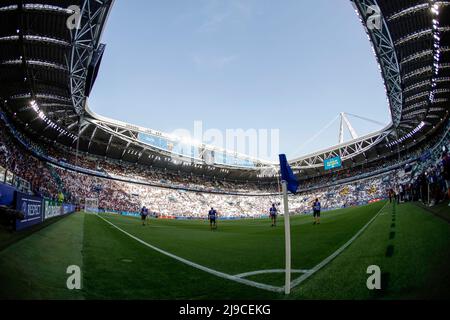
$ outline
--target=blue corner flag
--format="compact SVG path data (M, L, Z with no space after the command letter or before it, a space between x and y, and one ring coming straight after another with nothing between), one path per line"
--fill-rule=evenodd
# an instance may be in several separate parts
M279 154L280 164L280 168L281 172L282 180L287 182L287 189L294 194L296 194L298 189L299 183L297 179L287 161L286 155L285 154L281 154L280 156Z

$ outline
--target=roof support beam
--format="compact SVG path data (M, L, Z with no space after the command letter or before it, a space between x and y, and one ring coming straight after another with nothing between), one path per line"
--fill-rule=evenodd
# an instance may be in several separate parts
M85 93L86 79L88 71L88 67L95 50L98 45L103 27L114 0L98 0L94 3L89 0L83 0L80 13L81 17L79 28L75 27L71 32L72 42L72 50L70 58L67 62L68 68L70 75L70 83L72 102L76 113L80 115L85 112L85 104L86 100Z
M122 160L127 150L131 144L131 142L128 142L122 153L121 158Z
M89 151L93 140L97 131L98 127L96 126L93 131L91 137L89 141L88 148L87 150Z
M399 60L397 54L394 43L390 34L389 29L376 0L351 0L372 43L374 51L380 67L385 84L391 111L393 127L394 129L400 124L403 100L402 83ZM374 15L373 11L375 7L381 12L376 12L376 16L379 20L379 27L370 25L370 22Z

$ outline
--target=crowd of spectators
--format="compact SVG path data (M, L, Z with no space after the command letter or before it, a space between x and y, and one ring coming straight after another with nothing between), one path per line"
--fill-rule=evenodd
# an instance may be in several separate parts
M417 151L415 157L419 159L412 165L406 165L400 180L389 191L389 196L392 201L397 201L398 203L414 201L419 201L428 206L433 206L446 200L450 199L450 155L449 150L450 142L450 138L449 134L450 124L448 124L444 135L429 141L427 145Z
M0 120L0 166L11 172L16 176L28 182L30 187L30 191L35 194L51 198L53 196L58 194L58 187L51 175L51 172L46 164L31 156L29 152L16 143L7 130L2 122Z
M450 155L448 151L449 144L449 140L447 136L428 156L428 159L418 163L414 170L412 179L406 183L399 186L398 193L400 196L400 201L422 201L425 205L433 206L442 202L450 198Z
M224 216L233 217L258 217L266 214L272 203L280 204L282 200L276 189L256 184L235 184L230 182L205 180L203 177L179 175L138 165L122 163L82 155L77 157L71 151L64 154L52 147L44 147L28 140L0 121L0 166L30 183L30 192L46 197L58 199L82 205L87 198L97 198L99 208L109 211L130 212L138 212L144 204L156 216L172 216L192 218L203 218L212 205ZM428 203L436 203L444 198L444 194L442 168L436 158L438 148L434 148L428 157L422 161L370 177L362 177L361 172L357 172L354 180L346 183L330 185L320 188L316 186L325 185L327 181L318 181L302 182L302 189L309 189L295 196L290 196L290 209L299 214L309 212L314 199L319 198L324 210L334 209L367 203L387 197L389 190L396 190L402 201L419 199ZM63 166L40 159L36 154L45 154L57 160L107 174L101 177L67 169ZM243 191L237 194L217 193L222 190ZM448 137L441 141L442 146L448 146ZM136 183L136 180L143 182L156 182L158 184ZM380 164L375 163L371 171ZM119 180L114 177L124 178Z
M159 186L168 186L200 191L221 192L246 193L276 192L277 191L274 183L247 183L235 181L217 180L211 177L189 174L179 171L180 172L169 171L155 167L151 167L137 163L132 163L110 159L106 159L83 153L76 154L71 150L63 146L59 146L59 150L47 145L45 153L61 162L79 166L88 169L100 172L112 178L122 178ZM64 149L64 153L60 152Z
M150 211L162 216L192 217L199 218L204 216L212 205L221 215L229 217L258 217L267 215L269 209L273 203L279 205L282 201L281 195L248 196L242 195L215 194L200 192L193 192L144 186L128 185L129 190L140 199L141 203L147 207ZM347 207L385 198L386 191L390 185L397 178L387 175L339 186L289 196L290 211L297 213L310 213L312 203L315 198L321 198L323 210Z
M34 192L44 196L56 198L59 193L64 192L66 201L82 202L87 198L98 198L99 207L108 210L132 212L138 212L141 206L145 205L153 213L160 216L171 216L200 218L204 216L210 206L214 205L224 216L233 217L254 217L265 215L271 204L281 202L280 196L259 196L216 194L205 192L197 192L129 183L87 175L62 168L52 164L47 164L33 156L19 144L15 143L14 139L2 124L2 137L0 141L0 148L1 152L0 165L20 176L30 181ZM328 209L352 205L383 197L384 190L383 181L381 177L338 187L319 190L313 193L303 193L298 196L292 196L290 201L292 210L298 213L307 212L310 207L309 202L316 197L323 199L323 208Z
M436 136L436 137L421 144L413 150L403 150L402 152L380 158L367 164L360 164L350 168L346 168L332 172L328 172L322 175L306 176L302 182L302 188L309 188L338 183L343 183L356 177L362 177L393 170L411 163L417 162L423 155L429 153L434 147L435 153L437 149L437 144L444 145L441 134ZM448 132L450 127L449 123L443 131L445 136L447 136L447 146L448 144Z

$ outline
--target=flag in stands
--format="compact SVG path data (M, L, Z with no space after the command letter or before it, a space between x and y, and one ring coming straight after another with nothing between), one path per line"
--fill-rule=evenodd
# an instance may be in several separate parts
M287 182L287 189L294 194L296 194L298 189L299 183L297 179L289 165L285 154L281 154L280 156L279 154L280 164L280 168L282 179L282 180Z

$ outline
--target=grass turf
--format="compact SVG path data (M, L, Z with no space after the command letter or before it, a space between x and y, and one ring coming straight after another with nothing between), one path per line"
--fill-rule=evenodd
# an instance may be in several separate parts
M380 215L367 231L351 246L315 276L294 291L290 298L295 299L307 298L312 299L450 299L450 225L413 204L403 204L395 207L390 206L388 211ZM381 268L382 276L382 290L370 291L365 287L368 276L366 272L369 265L377 265Z
M16 242L21 240L38 231L45 228L50 225L64 218L65 217L57 217L46 220L42 223L37 225L32 226L29 228L20 232L16 232L0 224L0 251Z
M83 235L84 215L77 214L58 221L30 235L24 232L27 237L14 243L0 252L0 298L5 299L82 299L82 293L78 291L71 291L66 288L66 280L68 276L66 272L68 266L75 265L82 267L82 253Z
M284 295L258 289L220 278L193 268L161 254L139 243L93 215L74 214L12 245L0 252L0 298L78 299L286 299ZM389 204L368 229L338 257L295 289L288 298L295 299L449 298L450 234L449 224L414 205L406 204L394 208ZM282 218L276 228L271 228L269 220L220 221L218 231L210 231L207 222L201 221L150 220L150 226L142 226L138 219L114 215L104 214L104 218L144 241L176 255L213 269L230 274L269 269L282 269L284 264L284 231ZM311 269L345 243L383 207L384 203L377 203L364 207L343 209L323 214L322 225L314 226L310 216L295 217L291 220L293 269ZM65 288L66 269L69 264L81 265L83 273L83 290L71 292ZM383 275L383 290L374 292L366 289L367 267L373 264L380 265ZM246 279L278 286L283 285L284 273L251 276ZM300 275L294 273L293 280Z

